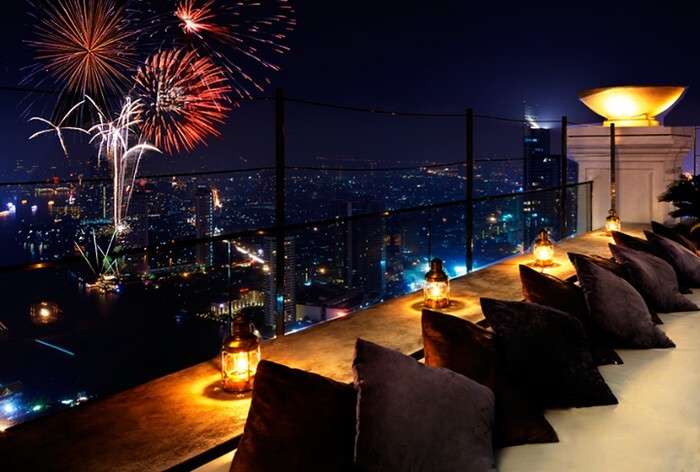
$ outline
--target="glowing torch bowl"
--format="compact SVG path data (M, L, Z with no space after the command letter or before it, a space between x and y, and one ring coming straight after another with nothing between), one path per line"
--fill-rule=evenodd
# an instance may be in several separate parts
M589 108L596 113L606 118L604 125L609 126L612 122L617 126L659 126L657 116L672 107L684 94L686 87L682 86L617 86L584 90L578 94L580 100Z

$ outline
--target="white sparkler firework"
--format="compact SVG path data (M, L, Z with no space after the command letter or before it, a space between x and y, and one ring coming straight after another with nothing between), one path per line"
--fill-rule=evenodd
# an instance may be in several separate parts
M117 233L125 231L127 226L125 221L141 159L146 151L161 152L158 148L142 141L137 137L134 130L139 122L139 101L127 97L117 117L110 120L91 97L86 95L84 100L72 107L57 125L43 118L33 116L29 121L38 121L49 125L50 129L42 130L32 135L31 139L43 134L55 132L66 155L68 154L63 137L62 130L68 130L75 131L91 135L90 143L98 142L98 166L104 155L110 163L113 183L113 226ZM91 104L96 110L99 122L88 129L62 126L72 113L86 102Z

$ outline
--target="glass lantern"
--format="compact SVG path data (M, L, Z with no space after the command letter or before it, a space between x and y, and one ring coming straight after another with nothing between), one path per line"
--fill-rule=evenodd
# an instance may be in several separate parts
M225 391L233 393L244 393L252 389L257 367L261 357L260 341L251 323L243 316L239 315L234 318L231 335L224 341L221 352L222 385Z
M424 294L424 306L428 308L446 308L449 304L449 279L443 268L443 262L439 258L435 258L431 261L430 268L425 277Z
M621 222L620 218L616 213L614 209L610 209L607 218L606 216L605 229L607 235L611 235L613 231L621 231Z
M550 266L553 264L554 248L554 244L549 237L547 230L541 229L533 244L532 252L535 259L535 265L542 267Z

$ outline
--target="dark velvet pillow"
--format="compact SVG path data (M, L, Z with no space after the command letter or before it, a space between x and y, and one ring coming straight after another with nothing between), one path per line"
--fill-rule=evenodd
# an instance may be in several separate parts
M526 444L559 442L556 433L544 417L543 408L536 406L538 402L530 401L525 392L518 391L502 370L498 369L494 333L468 321L449 315L424 309L422 315L422 325L425 359L425 364L432 367L443 367L463 375L488 387L495 393L496 401L494 441L496 447L505 447Z
M632 236L628 234L616 231L612 231L611 234L615 243L620 246L639 251L648 252L654 254L655 250L649 241L639 238Z
M611 244L610 249L615 258L625 267L627 274L626 280L630 282L644 298L646 302L659 312L695 311L700 309L697 305L683 296L679 290L676 274L672 266L665 261L651 254Z
M668 262L675 270L680 284L684 284L691 287L700 287L700 258L697 254L678 243L672 240L645 230L645 235L653 247L657 255Z
M394 472L426 470L478 472L496 470L493 450L494 394L490 389L464 376L446 369L428 367L401 353L358 339L353 367L355 375L355 386L358 392L358 415L355 457L358 470ZM309 396L308 401L312 406L316 400ZM296 448L305 444L295 444Z
M351 385L339 383L319 375L291 368L268 361L261 361L257 371L251 405L242 437L231 467L231 472L277 472L281 470L326 471L350 471L353 466L356 400L356 393Z
M685 247L692 252L697 253L697 248L694 242L689 239L678 231L677 229L670 227L652 220L651 225L653 233L667 238L680 244Z
M590 349L595 365L622 364L622 360L612 348L607 346L591 322L584 296L581 288L573 283L561 280L551 275L540 272L524 265L520 265L520 275L524 299L529 302L551 307L575 316L582 324L590 342ZM600 258L607 263L611 261Z
M646 304L641 295L625 280L587 260L582 259L577 262L576 269L586 300L592 320L597 326L600 331L613 346L623 348L666 348L675 346L671 340L654 324Z
M594 255L587 255L575 253L568 253L569 258L575 268L578 261L583 259L611 272L617 276L627 280L628 275L627 271L622 264L616 262L614 258L608 259ZM663 321L662 321L649 301L643 296L653 322L656 324L663 324Z
M539 401L543 407L561 408L616 404L617 400L594 365L588 346L588 342L582 324L573 316L552 308L525 302L511 302L482 298L481 305L484 315L494 329L499 362L517 387L527 392L530 397Z
M606 258L596 255L591 255L569 252L567 254L571 262L575 267L577 260L584 258L612 272L621 277L626 275L624 267L613 258Z

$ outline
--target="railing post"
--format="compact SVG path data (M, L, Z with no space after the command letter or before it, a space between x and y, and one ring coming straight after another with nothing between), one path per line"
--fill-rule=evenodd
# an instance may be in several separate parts
M469 274L473 269L473 224L474 214L473 207L474 161L474 131L473 127L474 117L473 110L470 108L465 110L466 153L466 167L465 174L466 178L465 191L465 215L466 259L466 267Z
M285 99L283 89L277 88L275 96L275 188L275 216L276 238L275 281L275 296L276 332L277 336L285 336L285 314L284 305L285 283L285 271L286 267L285 258L285 170L286 166L285 145Z
M567 232L568 228L567 201L568 192L567 188L568 180L568 144L567 140L568 128L568 120L567 116L562 116L561 121L561 144L560 181L561 185L560 200L560 238L564 238Z
M616 212L616 153L615 130L615 124L611 122L610 127L610 194L611 202L610 209Z

